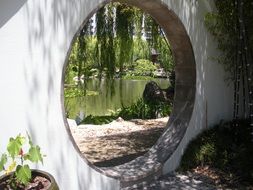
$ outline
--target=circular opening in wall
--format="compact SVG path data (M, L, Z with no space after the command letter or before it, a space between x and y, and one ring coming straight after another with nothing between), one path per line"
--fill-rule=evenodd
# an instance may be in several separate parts
M99 167L110 167L126 163L146 153L155 143L161 135L168 120L168 117L172 109L172 105L174 92L174 64L169 44L162 29L149 14L145 13L139 9L125 4L117 3L109 3L98 10L86 23L77 35L73 43L65 72L64 91L64 95L65 109L71 131L74 138L80 150L89 162Z
M125 0L118 3L104 3L94 16L89 17L80 28L73 40L72 45L68 54L63 74L65 115L73 120L68 119L67 128L72 139L80 136L89 138L96 133L102 132L99 130L88 130L84 134L79 131L75 131L76 123L86 123L101 124L114 120L123 121L122 117L126 117L130 111L133 116L135 109L141 109L140 117L148 113L154 116L162 115L160 102L154 101L155 99L148 96L146 83L142 84L143 98L136 106L133 100L127 107L121 102L126 96L121 96L120 102L122 113L115 118L106 116L100 117L94 117L96 111L105 114L110 109L111 116L117 112L118 107L112 105L117 101L111 98L117 91L124 95L128 93L133 94L136 90L129 84L124 84L120 78L125 77L136 77L142 74L141 77L152 77L156 71L156 75L165 73L170 71L170 76L176 76L173 86L169 94L175 89L173 105L173 111L168 122L168 117L163 123L160 129L157 123L150 124L155 128L159 128L158 137L154 139L155 145L142 152L140 151L132 157L130 156L122 162L110 157L108 163L98 161L95 159L101 159L101 151L94 157L94 150L84 156L85 160L88 158L88 162L103 167L95 168L109 176L120 179L122 183L126 184L130 181L135 181L151 175L158 175L161 173L162 165L173 153L183 137L192 113L194 103L196 74L194 57L190 41L183 25L175 14L159 1L154 1L144 0L137 2L129 0ZM97 143L92 139L88 139L91 149L84 143L84 148L77 140L74 144L79 144L78 151L81 152L83 147L86 153L90 150L100 149L100 147L96 148ZM109 138L104 138L103 143L99 143L102 151L116 136L111 134ZM106 103L105 98L95 100L96 96L101 92L105 93L105 97L113 100L113 103ZM165 96L166 92L160 89L160 98L169 99L172 103L173 96ZM145 108L145 103L153 101L150 113ZM70 102L70 98L80 97L77 103ZM138 133L137 139L142 139L145 133ZM157 45L159 41L163 48L159 49ZM127 139L124 143L130 144L131 140ZM139 14L139 8L146 13ZM170 112L170 106L163 110ZM84 106L82 110L76 107L82 105ZM135 19L129 22L134 15L137 15ZM170 64L164 64L173 59ZM151 97L157 93L151 93ZM169 106L168 101L164 105ZM97 103L99 109L95 109ZM107 128L109 132L113 128ZM164 65L161 65L161 58ZM166 128L162 127L167 123ZM103 150L110 152L110 149ZM124 89L124 85L129 88ZM166 77L165 82L169 81ZM136 44L137 39L140 41ZM134 48L135 42L137 47ZM147 17L148 13L151 17ZM102 109L104 105L106 109ZM161 138L157 139L161 134ZM93 156L89 159L89 155ZM108 108L108 105L113 106ZM168 40L170 44L168 47ZM100 136L103 137L104 133Z

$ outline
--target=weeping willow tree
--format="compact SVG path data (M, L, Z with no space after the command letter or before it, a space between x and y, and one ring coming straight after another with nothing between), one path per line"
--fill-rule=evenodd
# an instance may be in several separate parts
M118 58L119 68L120 72L123 72L123 66L126 64L132 64L133 54L133 33L134 27L132 23L134 19L134 9L124 4L121 4L117 3L116 6L116 19L115 26L117 42L117 47L119 51L117 56Z
M69 59L69 67L76 72L79 79L83 75L88 77L90 72L91 68L96 68L98 71L98 76L101 80L102 76L110 80L114 77L116 69L120 73L124 72L125 69L131 67L134 61L138 59L150 59L151 49L154 48L160 53L159 60L161 64L167 71L171 71L173 68L173 60L169 45L160 26L156 23L152 17L144 13L139 8L128 6L127 4L115 3L109 3L97 11L94 17L91 18L81 31L74 44ZM91 23L95 20L95 24Z
M117 66L122 73L123 69L123 66L130 63L131 64L133 53L133 28L132 22L134 19L133 13L133 9L129 7L124 4L114 3L110 3L99 10L96 15L96 30L95 32L97 40L96 43L96 53L95 53L97 60L98 66L100 73L100 77L103 70L106 70L106 75L108 78L112 78L114 74Z
M147 36L147 38L149 49L159 50L157 51L160 53L159 60L162 67L167 71L172 72L174 69L173 59L172 54L168 40L166 38L162 28L160 27L150 15L146 14L144 15L145 19L144 26L145 33Z
M93 57L91 50L93 51L94 47L94 38L89 34L93 33L91 31L91 25L89 20L88 22L80 32L77 36L75 42L73 43L71 52L68 58L68 65L66 73L67 73L65 81L69 84L74 76L77 76L78 78L79 83L82 75L86 75L87 76L92 64L92 55Z
M135 7L128 6L127 4L115 3L109 3L98 10L88 21L76 36L71 48L65 75L65 91L64 89L65 102L71 101L72 98L79 97L82 105L83 97L97 95L97 92L87 90L88 79L94 77L105 80L100 80L98 85L105 84L106 90L106 96L111 97L115 92L113 77L127 78L129 76L135 79L144 79L151 78L153 73L159 66L153 64L150 60L152 47L160 53L159 58L159 63L167 71L172 71L174 65L169 45L163 34L162 30L152 17ZM71 113L70 105L67 112ZM119 87L122 89L122 80Z
M100 70L99 75L101 79L102 70L103 71L106 67L106 73L108 78L112 78L115 71L115 51L114 30L114 15L113 8L111 5L107 5L109 6L103 7L97 12L96 19L96 39L97 37L95 56L97 61L99 72Z
M150 16L146 14L144 15L145 19L144 26L145 33L147 36L148 43L150 48L152 47L156 49L158 48L158 38L160 34L160 30L159 25L155 22L154 21L151 16Z

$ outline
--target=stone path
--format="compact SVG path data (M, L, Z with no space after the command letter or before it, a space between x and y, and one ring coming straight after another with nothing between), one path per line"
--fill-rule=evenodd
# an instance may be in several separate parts
M199 175L195 173L192 173L188 172L187 174L183 174L175 173L161 177L161 178L155 181L147 182L146 181L142 183L137 185L137 184L134 185L129 187L121 188L121 190L212 190L219 189L213 182L213 181L208 178L204 176Z
M223 171L219 169L205 165L207 166L199 166L189 171L182 173L178 172L174 172L170 174L163 176L156 180L147 180L141 183L126 187L120 190L179 190L236 190L253 190L253 184L248 181L241 181L240 177L231 175L231 174Z

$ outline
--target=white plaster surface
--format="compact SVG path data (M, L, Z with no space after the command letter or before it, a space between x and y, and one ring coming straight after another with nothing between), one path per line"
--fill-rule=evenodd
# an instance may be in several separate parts
M84 20L102 2L98 0L31 0L27 1L11 0L0 0L0 113L0 153L4 151L9 137L28 131L36 143L40 145L42 150L47 156L44 161L44 165L34 166L47 171L54 176L61 190L111 190L119 188L119 181L106 177L93 169L86 164L73 146L64 124L61 101L61 85L63 65L73 37ZM214 40L209 35L204 27L204 13L213 9L213 5L204 0L163 0L178 16L183 23L190 37L195 55L197 70L197 84L195 105L191 121L185 136L177 150L167 162L164 167L164 173L176 168L181 154L189 140L205 128L219 122L222 119L228 119L232 117L232 89L224 81L224 73L222 67L216 63L211 61L211 57L216 55Z
M223 120L229 120L232 118L233 108L233 87L225 81L227 75L224 71L222 65L215 62L212 58L216 57L219 53L216 49L216 44L214 39L210 35L204 25L204 17L206 13L216 9L212 1L197 0L195 1L188 1L166 0L168 6L176 13L183 23L187 31L192 44L195 57L197 77L196 84L195 104L191 120L188 127L185 135L177 149L164 165L163 169L163 173L167 173L174 170L178 167L181 157L188 142L203 130L209 127L211 127Z

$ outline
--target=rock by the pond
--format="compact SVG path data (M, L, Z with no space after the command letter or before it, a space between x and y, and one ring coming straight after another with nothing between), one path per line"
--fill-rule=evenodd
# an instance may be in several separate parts
M149 103L167 102L169 102L173 99L174 93L174 89L173 89L170 87L166 89L161 89L157 83L153 81L151 81L146 84L143 94L143 100Z

